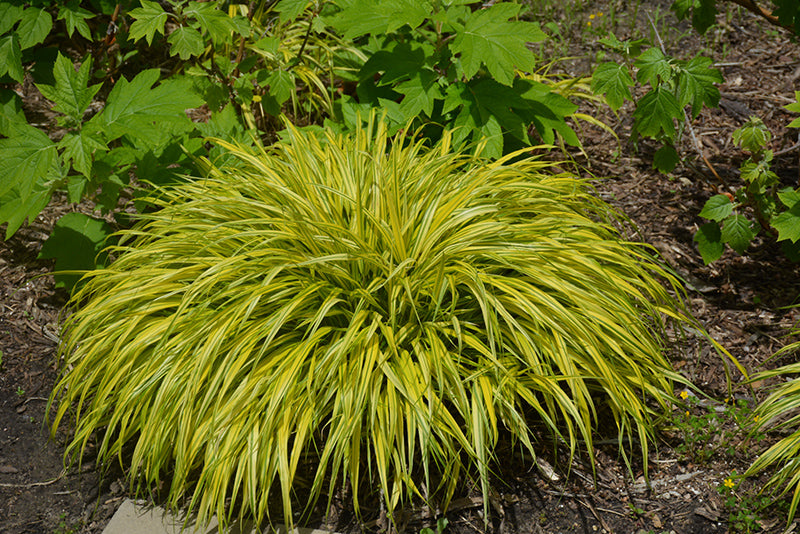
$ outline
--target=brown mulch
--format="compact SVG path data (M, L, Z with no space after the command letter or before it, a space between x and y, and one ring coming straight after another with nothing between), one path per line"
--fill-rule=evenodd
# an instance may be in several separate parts
M718 490L733 471L740 473L776 436L750 440L725 413L729 391L722 359L698 336L675 337L671 354L676 368L700 389L692 417L717 411L721 427L690 447L684 433L668 424L651 454L648 480L633 453L632 477L613 438L596 442L597 468L595 475L580 457L569 466L566 455L552 456L555 445L544 443L540 462L511 453L511 446L501 444L497 456L502 459L491 504L490 531L511 533L598 532L621 533L718 533L734 531L728 515L747 507L728 508ZM730 251L719 261L705 267L692 241L703 204L719 186L687 133L681 149L688 162L666 177L651 169L652 144L643 140L637 154L627 142L632 108L623 108L618 116L586 104L584 110L613 126L621 141L599 129L585 127L581 133L588 159L576 152L574 158L594 180L599 195L628 215L638 230L637 237L656 247L668 264L688 282L688 305L710 334L750 372L791 361L792 354L771 362L770 357L787 342L799 315L791 306L800 294L798 266L785 259L773 243L758 241L744 258ZM37 259L37 253L59 215L76 208L57 199L42 215L0 246L0 533L100 532L127 493L120 473L98 473L91 464L64 471L61 457L69 429L63 428L50 440L44 417L47 398L55 380L56 333L66 294L54 288L51 263ZM720 176L733 186L738 183L738 167L746 156L731 143L731 134L751 113L760 116L773 132L774 170L786 185L797 186L800 176L798 131L785 128L794 116L782 107L794 101L794 87L800 87L800 47L783 34L766 31L764 23L745 13L708 38L679 30L682 39L666 43L669 52L682 58L706 47L726 51L724 59L712 54L727 81L720 88L723 98L720 109L705 110L693 125L702 150ZM481 493L466 487L450 506L448 533L484 532ZM326 525L342 531L378 531L384 524L377 509L359 525L345 512L349 504L343 496ZM784 506L761 511L751 528L765 532L788 532ZM741 386L741 376L732 373L733 401L762 400L768 384L756 384L752 390ZM429 510L409 510L404 519L409 533L434 523ZM572 55L591 59L599 48L589 39L574 39ZM560 67L572 75L585 75L591 61L583 59ZM743 499L766 479L745 482L737 491ZM608 2L595 1L584 12L608 11ZM686 415L676 408L675 422Z

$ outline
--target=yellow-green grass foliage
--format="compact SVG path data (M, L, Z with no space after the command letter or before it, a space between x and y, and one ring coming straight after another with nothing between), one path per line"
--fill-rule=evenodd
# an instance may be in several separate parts
M239 158L237 166L210 168L207 176L158 193L159 211L148 214L111 249L112 266L87 275L63 330L63 374L54 391L53 429L70 413L76 417L75 433L67 454L78 455L95 435L101 461L129 460L134 488L144 491L169 481L169 504L178 506L185 497L202 522L216 512L224 522L242 516L266 521L271 493L282 503L282 519L291 523L301 471L309 504L341 483L350 483L356 510L365 487L381 488L389 511L425 493L445 507L459 482L474 476L486 494L498 436L503 433L533 454L542 427L560 435L573 453L582 448L589 456L601 409L615 420L620 441L640 442L645 459L652 432L653 406L665 405L675 378L658 336L665 318L686 319L665 288L677 282L653 261L647 247L624 240L614 228L615 212L591 193L587 184L541 160L517 154L493 163L452 147L449 132L430 150L405 133L390 139L382 122L373 117L367 126L349 136L307 134L289 127L287 141L257 154L238 146L223 145Z
M778 377L787 381L776 387L754 412L754 431L777 430L784 431L789 430L791 433L773 445L755 460L744 476L752 476L768 470L775 470L763 489L783 497L792 491L788 519L789 523L795 517L800 499L800 382L795 378L800 371L800 363L794 363L753 376L752 381L762 381ZM782 349L776 355L797 351L800 347L800 343L794 343Z

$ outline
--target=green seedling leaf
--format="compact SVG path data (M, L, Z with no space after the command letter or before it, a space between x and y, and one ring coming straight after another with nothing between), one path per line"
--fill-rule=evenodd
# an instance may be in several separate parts
M671 141L674 137L675 133L674 120L683 121L684 113L675 96L665 86L659 86L646 94L639 102L634 114L637 131L642 135L656 138L662 131Z
M738 214L733 214L724 220L721 235L723 241L729 244L738 254L744 254L746 250L756 235L752 224L745 216Z
M653 167L663 173L667 173L672 172L680 160L680 157L674 146L668 144L663 146L655 153Z
M11 124L8 138L0 139L0 195L4 195L13 188L17 188L20 198L24 200L28 196L37 180L46 175L52 166L56 164L58 156L56 146L43 131L26 124Z
M163 34L165 33L164 28L168 17L167 13L158 2L146 0L139 0L142 7L131 10L129 14L135 19L129 30L129 36L134 42L144 37L149 46L151 44L156 32Z
M430 70L423 70L418 72L412 79L398 85L395 90L404 95L403 99L400 106L400 110L405 117L410 119L418 115L422 110L429 118L432 114L435 101L445 99L438 82L439 77L436 73Z
M692 107L692 117L696 119L704 104L710 107L719 107L720 93L714 83L723 83L724 80L719 70L710 67L713 63L710 58L702 57L696 57L679 69L677 93L679 103L682 107L690 103Z
M30 7L24 11L18 25L16 33L19 37L20 48L24 50L36 44L43 42L52 29L53 24L51 15L43 9L38 9Z
M83 273L73 271L86 271L93 270L103 265L104 259L98 256L102 249L107 236L111 233L111 228L105 221L94 219L81 213L68 213L57 222L52 233L42 246L39 259L55 259L55 273L56 287L63 287L71 290L78 282Z
M263 84L269 88L269 93L275 100L279 107L289 100L296 90L296 83L295 76L290 72L282 70L274 70L263 80ZM272 114L276 115L280 112L279 108L277 113ZM262 83L260 79L259 83Z
M728 196L724 195L715 195L707 200L699 215L704 218L717 222L721 222L731 215L735 206Z
M24 77L21 59L21 50L19 40L16 33L13 33L0 38L0 76L7 74L17 82L22 83Z
M73 33L77 30L79 34L88 40L92 40L91 31L86 21L94 17L94 14L80 7L79 2L71 2L68 4L60 7L57 19L64 20L67 30L69 36L72 37Z
M629 88L635 83L629 72L627 67L623 64L608 62L600 65L596 68L592 77L591 86L593 92L597 94L605 94L609 106L615 111L621 107L625 100L633 100Z
M187 60L193 56L201 56L205 49L204 41L199 31L189 27L180 27L171 32L167 40L171 44L170 54L177 55L183 60Z
M673 77L673 70L668 57L657 47L652 47L640 55L634 64L637 69L636 77L639 82L643 84L648 83L654 88L658 87L663 81L671 80Z
M800 238L800 203L797 203L789 209L773 217L769 224L778 231L778 241L790 240L792 243L796 243Z
M53 74L55 81L55 85L36 84L37 87L45 97L57 104L53 109L70 117L73 121L80 123L84 113L102 84L87 86L91 73L91 57L87 56L77 72L71 60L64 56L59 52L54 65Z
M341 4L346 4L342 11L327 19L326 22L336 29L343 32L345 39L352 39L369 34L378 36L394 32L407 24L413 30L432 15L433 9L429 1L409 0L358 0Z
M761 152L770 143L772 135L770 131L759 117L751 116L743 126L735 130L732 134L732 138L736 146L740 146L743 149L753 153Z
M204 102L193 90L191 83L185 78L174 78L152 87L158 81L160 73L159 69L149 69L140 73L130 82L121 77L108 97L106 106L102 112L96 116L98 124L108 139L115 139L125 134L145 139L164 129L165 125L186 124L189 120L184 113L186 109L199 106Z
M476 11L470 15L466 22L463 32L458 34L452 45L453 54L460 54L465 78L471 79L484 64L494 80L511 87L515 76L515 68L527 72L535 69L535 57L527 47L527 43L541 41L547 38L537 23L507 20L517 15L520 6L513 3L498 3L489 8Z
M189 2L183 11L183 15L187 17L193 17L200 24L192 25L204 33L208 32L213 42L217 44L223 44L230 41L232 33L236 32L240 32L242 28L226 13L218 9L215 2ZM243 36L246 37L249 35L249 24Z
M721 232L718 224L714 222L703 224L693 238L693 242L697 243L698 249L705 264L707 265L720 258L724 251L724 244L722 240Z
M21 19L23 12L23 5L10 2L2 2L0 5L0 35L4 34L13 28L13 26Z

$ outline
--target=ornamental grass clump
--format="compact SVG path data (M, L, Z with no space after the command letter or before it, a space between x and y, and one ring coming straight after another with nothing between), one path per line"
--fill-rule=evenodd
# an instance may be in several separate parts
M115 259L110 267L87 274L63 330L63 374L52 395L59 400L52 426L74 413L75 434L67 453L78 456L95 436L101 462L118 457L129 465L134 489L145 490L166 484L170 506L186 502L202 523L216 512L224 523L238 517L268 520L271 494L281 499L283 520L291 524L299 492L307 507L342 484L349 485L356 512L365 487L379 487L389 512L413 497L430 498L445 507L460 481L473 477L486 495L494 448L501 432L532 453L543 428L562 438L573 454L582 449L591 459L593 434L601 414L612 415L620 441L640 442L645 462L654 408L671 397L674 375L658 341L664 318L687 319L662 284L677 285L641 245L623 240L613 227L614 211L592 195L585 183L539 159L510 156L494 163L453 148L449 132L431 149L406 133L390 139L382 122L373 117L366 127L348 136L303 133L289 126L286 142L260 152L222 143L239 161L222 169L209 165L208 175L160 192L153 200L161 210L147 214L108 251Z
M777 378L787 380L774 388L766 399L758 405L754 413L753 432L756 435L767 430L780 431L788 434L759 456L744 474L746 478L768 470L773 472L762 489L780 497L792 494L787 522L794 520L800 500L800 381L796 378L800 370L800 361L771 370L765 371L753 376L752 382ZM774 357L800 349L800 341L785 347L776 353Z

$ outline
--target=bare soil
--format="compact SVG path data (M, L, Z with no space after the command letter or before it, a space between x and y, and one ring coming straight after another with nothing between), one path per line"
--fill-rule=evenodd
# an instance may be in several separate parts
M637 153L629 143L631 107L615 115L604 108L584 104L584 110L612 126L622 143L600 128L584 127L581 133L586 154L573 153L585 176L594 179L599 195L628 215L639 232L632 235L654 246L672 268L688 282L688 305L707 330L750 372L792 361L792 354L770 361L771 355L793 338L788 337L799 315L792 307L800 293L798 266L786 260L772 242L756 242L745 258L730 251L711 266L704 266L692 241L704 202L721 186L701 157L701 150L721 177L731 186L739 185L738 168L746 155L731 143L731 133L752 114L760 116L773 131L774 168L786 186L797 186L800 179L798 132L785 127L795 117L782 107L793 101L800 74L800 46L745 11L731 18L717 32L702 38L665 12L670 2L650 2L661 13L667 53L686 59L701 51L715 59L724 76L720 109L705 109L693 125L697 145L687 133L682 148L687 162L665 177L651 168L653 144L642 142ZM732 531L793 532L798 523L787 525L785 503L768 508L739 523L728 521L732 513L756 511L750 498L765 480L750 480L736 488L737 505L728 507L719 491L726 477L745 471L751 460L779 437L749 438L725 410L732 402L762 400L769 384L755 384L753 391L741 385L742 376L732 373L732 398L722 360L700 337L691 334L671 340L674 366L701 390L689 415L677 407L651 454L648 481L639 460L627 468L613 435L598 438L596 474L581 457L570 463L557 444L543 443L540 463L514 453L503 443L498 450L499 463L488 528L484 526L481 493L466 486L448 511L448 532L559 533L722 533ZM45 420L45 405L56 376L56 350L59 315L68 295L54 288L50 262L37 259L39 249L59 215L78 208L56 198L43 214L0 246L0 534L101 532L126 494L125 478L120 471L99 472L91 462L65 470L62 457L69 428L60 428L51 439ZM369 503L361 522L352 519L346 495L336 499L330 515L314 524L346 532L378 532L386 527L377 503L371 511ZM592 37L572 37L566 50L576 59L557 67L574 76L589 75L600 48ZM694 443L675 423L697 420L714 411L719 426ZM407 509L400 517L400 526L410 533L434 524L430 510ZM46 117L33 89L17 87L26 94L26 113ZM589 13L611 13L611 1L586 2L578 15L588 19ZM646 27L656 10L641 6L639 27ZM633 8L619 2L612 4L620 15Z

